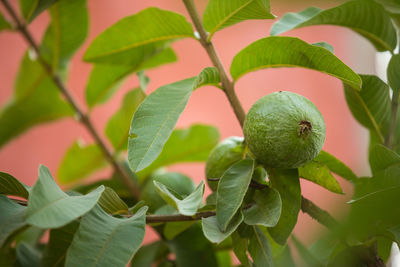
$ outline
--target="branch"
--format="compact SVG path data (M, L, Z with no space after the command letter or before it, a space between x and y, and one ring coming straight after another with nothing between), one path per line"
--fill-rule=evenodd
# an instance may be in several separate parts
M105 157L109 162L118 176L125 185L134 198L139 199L140 197L140 192L128 173L123 168L114 158L112 154L100 137L89 118L79 106L63 83L58 74L54 72L51 66L42 58L39 47L28 30L18 17L14 10L7 0L0 0L16 25L16 28L22 35L35 52L38 60L46 72L53 81L61 93L72 107L77 115L80 121L87 129L95 141L102 151Z
M218 56L212 42L207 40L208 34L205 30L201 21L200 17L192 0L183 0L183 1L196 29L200 36L200 42L206 51L209 57L213 64L219 71L222 85L222 89L223 89L228 99L242 128L244 121L246 115L242 106L234 90L234 86L232 81L228 77L227 73Z

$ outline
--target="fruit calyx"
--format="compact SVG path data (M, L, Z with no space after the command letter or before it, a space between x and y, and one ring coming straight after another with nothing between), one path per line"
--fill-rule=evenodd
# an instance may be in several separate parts
M312 130L312 126L311 122L307 121L308 120L301 120L299 124L300 125L299 136L302 137L307 138L309 134L310 134Z

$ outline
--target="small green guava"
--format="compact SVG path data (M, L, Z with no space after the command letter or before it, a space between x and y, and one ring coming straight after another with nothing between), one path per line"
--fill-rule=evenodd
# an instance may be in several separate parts
M285 169L296 168L303 165L316 157L321 150L325 139L325 124L322 115L313 103L305 97L291 92L282 91L269 94L256 101L254 105L250 108L245 120L243 130L246 142L250 150L261 164L267 168L278 168Z

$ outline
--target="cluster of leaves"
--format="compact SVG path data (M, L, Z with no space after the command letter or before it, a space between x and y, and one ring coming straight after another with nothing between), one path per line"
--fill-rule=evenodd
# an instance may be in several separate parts
M65 193L57 185L46 167L41 165L37 182L31 189L9 174L0 173L0 261L5 267L16 263L21 266L125 266L133 258L131 266L228 266L232 266L230 254L232 249L243 266L295 266L287 241L296 223L303 202L299 178L307 179L335 193L343 193L332 172L348 180L355 188L350 215L333 233L307 248L293 236L293 244L309 266L357 266L380 258L387 260L392 242L400 242L400 213L393 204L399 200L400 186L397 175L400 164L400 127L398 111L400 56L393 53L397 43L400 3L387 0L355 0L327 10L312 7L297 13L288 13L272 26L271 35L251 43L236 54L229 69L234 82L247 73L261 69L283 67L302 67L326 73L343 81L347 103L355 118L371 132L370 155L372 177L359 178L338 159L323 150L315 160L297 169L286 170L274 169L263 170L252 157L243 157L232 161L220 177L216 191L203 204L204 182L196 186L190 178L178 173L166 172L163 167L180 162L204 162L219 139L218 129L207 125L193 125L185 129L175 129L176 122L184 110L193 91L205 85L211 85L225 90L221 78L224 70L218 66L205 68L199 75L160 87L147 96L146 88L149 81L145 70L176 61L176 56L170 45L180 38L199 40L190 23L181 14L153 7L122 19L95 38L86 51L83 60L94 64L86 88L86 103L89 111L110 99L124 79L133 74L138 76L140 86L127 92L118 111L111 116L105 128L105 134L114 150L114 161L124 166L131 179L140 187L141 199L134 199L121 182L119 173L94 183L74 187ZM22 60L12 99L0 111L0 147L35 125L74 115L73 107L60 94L55 76L66 82L68 71L68 61L87 37L88 17L85 0L20 1L21 13L27 25L46 9L50 14L50 22L40 44L38 54L27 51ZM393 55L388 68L388 85L374 75L358 75L336 57L328 43L309 44L297 38L277 35L296 28L326 24L347 27L369 40L378 51L390 51ZM200 26L208 32L207 40L199 39L202 44L211 44L212 36L224 28L248 19L274 19L268 0L209 0ZM83 183L86 177L111 163L98 143L83 145L77 139L67 151L57 173L58 182L67 185ZM160 236L160 240L141 247L147 221ZM14 30L9 22L0 14L0 30ZM192 0L183 0L190 12L194 13ZM40 242L46 230L50 232L48 242ZM26 199L22 201L8 196Z

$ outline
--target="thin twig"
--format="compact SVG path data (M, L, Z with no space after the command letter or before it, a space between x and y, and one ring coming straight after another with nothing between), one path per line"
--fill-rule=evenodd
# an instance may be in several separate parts
M58 74L54 72L50 64L42 58L39 47L28 30L19 18L14 10L7 0L0 0L16 25L16 29L21 33L24 38L32 48L36 54L38 61L49 76L53 81L61 93L72 107L80 121L87 129L95 141L102 151L105 157L109 162L118 176L125 185L134 198L139 199L140 197L140 192L128 173L123 168L116 160L113 156L111 152L104 143L95 129L90 119L79 106L63 83Z
M222 85L222 89L223 89L228 99L242 128L245 118L245 113L243 108L234 90L234 86L232 81L228 77L227 73L219 58L212 42L207 40L208 34L205 30L203 26L202 22L196 8L192 0L183 0L183 1L196 29L200 36L200 42L206 51L209 57L213 64L219 71Z

